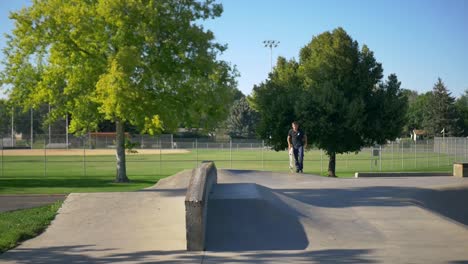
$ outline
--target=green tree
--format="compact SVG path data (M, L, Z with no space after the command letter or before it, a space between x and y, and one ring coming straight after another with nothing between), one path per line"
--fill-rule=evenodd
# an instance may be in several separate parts
M51 120L71 114L70 131L82 133L96 128L101 121L108 120L116 124L117 140L117 182L127 182L124 146L124 123L129 123L150 134L173 129L181 122L188 120L195 123L205 116L205 126L210 126L225 118L229 110L225 103L230 101L235 83L233 71L226 62L218 61L217 56L227 48L215 42L213 33L199 25L199 21L220 16L223 8L212 0L201 1L191 0L182 1L174 0L158 1L112 0L78 1L45 0L34 1L32 6L11 14L11 18L15 21L15 28L5 49L5 70L1 78L2 83L11 86L11 99L25 108L37 107L42 103L52 104ZM25 77L30 77L31 81L25 82Z
M0 137L3 137L10 134L11 132L11 108L8 104L7 100L3 99L0 99Z
M227 125L227 131L230 136L234 138L251 138L256 136L256 126L258 122L258 113L251 108L245 96L237 100L232 107L231 111L226 123Z
M257 127L257 134L265 140L266 144L277 150L281 150L287 148L287 140L286 142L287 132L291 126L291 122L295 120L296 116L295 111L295 102L301 95L302 91L297 73L299 65L296 61L292 60L288 61L285 58L279 57L276 66L266 81L257 86L254 86L252 94L248 99L255 110L259 112L260 118Z
M406 119L407 121L405 127L405 131L408 135L410 133L415 129L423 129L425 124L424 118L426 117L425 113L429 110L429 102L432 95L431 91L423 94L418 95L413 100L409 99L408 112L407 110Z
M459 135L461 131L459 127L459 116L456 109L455 104L455 99L448 90L445 85L439 77L433 88L432 94L429 100L429 104L428 111L425 112L424 123L424 127L430 136L434 136L441 135L443 129L446 135L451 136L455 136Z
M284 149L286 145L286 133L290 127L291 121L298 120L308 136L308 141L326 152L329 157L328 175L335 178L336 154L358 151L363 147L375 144L382 144L399 136L404 122L407 100L400 90L400 83L395 75L390 75L386 83L381 82L383 70L380 63L376 62L373 53L364 45L360 50L358 43L351 38L341 27L330 32L326 32L314 37L311 42L301 49L299 63L292 62L282 64L289 65L282 70L280 60L277 67L267 82L259 87L254 88L254 101L262 116L262 124L270 129L260 128L261 136L267 139L271 137L272 145L277 149Z
M456 108L460 118L459 122L459 126L461 129L461 135L466 136L468 136L468 88L461 97L456 100L455 105Z

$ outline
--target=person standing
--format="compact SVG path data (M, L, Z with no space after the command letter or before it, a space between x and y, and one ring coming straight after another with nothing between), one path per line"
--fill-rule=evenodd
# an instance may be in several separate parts
M287 139L288 145L288 150L293 149L294 159L295 157L296 172L299 173L303 173L303 168L304 150L307 146L307 136L303 130L299 127L299 123L297 121L293 121L295 122L292 122L292 129L289 130Z

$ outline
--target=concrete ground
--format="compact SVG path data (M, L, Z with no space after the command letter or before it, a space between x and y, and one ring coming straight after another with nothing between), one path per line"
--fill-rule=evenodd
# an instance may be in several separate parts
M41 235L0 256L0 263L234 263L448 263L455 264L468 263L468 179L449 177L417 177L340 179L298 174L227 170L218 170L218 185L214 188L209 202L207 240L207 252L185 252L185 222L184 199L190 171L186 171L160 181L156 186L140 192L121 193L70 194L50 227Z

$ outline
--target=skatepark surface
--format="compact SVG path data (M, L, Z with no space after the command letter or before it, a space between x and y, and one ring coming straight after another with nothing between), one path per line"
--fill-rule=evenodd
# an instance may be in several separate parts
M233 170L218 170L218 184L214 187L209 201L205 252L186 252L184 199L191 171L187 170L158 182L155 186L138 192L69 194L56 218L42 235L24 242L18 247L0 255L0 263L233 263L446 263L455 264L468 263L468 178L443 177L353 178L346 179L321 177L313 175Z

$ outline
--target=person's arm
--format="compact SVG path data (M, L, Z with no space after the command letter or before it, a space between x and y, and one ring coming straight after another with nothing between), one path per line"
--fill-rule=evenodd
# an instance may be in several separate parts
M291 136L288 134L287 140L288 144L288 150L291 149L292 145L291 140Z

